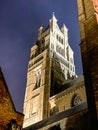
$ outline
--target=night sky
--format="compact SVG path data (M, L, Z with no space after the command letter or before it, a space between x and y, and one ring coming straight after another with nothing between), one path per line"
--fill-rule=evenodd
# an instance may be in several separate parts
M48 26L49 22L49 20L52 16L52 13L55 12L55 17L57 18L59 27L61 27L64 22L69 31L68 30L69 38L69 43L74 51L76 70L77 75L81 75L82 73L80 50L79 43L80 45L80 37L78 21L77 5L76 0L0 0L0 65L2 69L5 79L11 95L17 111L22 112L26 82L27 69L29 58L30 53L30 49L33 45L36 40L39 27L43 24L43 25Z

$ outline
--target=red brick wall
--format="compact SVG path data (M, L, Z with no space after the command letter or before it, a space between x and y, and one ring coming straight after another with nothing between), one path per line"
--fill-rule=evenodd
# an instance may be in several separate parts
M11 120L14 119L17 121L17 125L18 123L21 127L22 126L23 120L23 116L24 118L23 114L19 113L16 111L10 95L5 81L3 77L2 72L1 71L0 78L0 130L4 130L7 126L8 122L9 124Z

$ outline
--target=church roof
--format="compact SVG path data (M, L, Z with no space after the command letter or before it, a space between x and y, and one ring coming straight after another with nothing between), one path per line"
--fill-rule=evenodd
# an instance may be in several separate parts
M78 84L80 82L84 81L84 79L83 75L80 76L72 80L66 81L65 82L63 86L62 84L62 91L65 89L69 88L73 85Z

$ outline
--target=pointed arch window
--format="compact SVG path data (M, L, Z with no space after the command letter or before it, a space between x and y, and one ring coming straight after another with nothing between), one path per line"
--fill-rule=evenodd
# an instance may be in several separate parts
M40 69L36 71L35 76L35 84L34 89L36 89L40 87L41 79L41 69Z

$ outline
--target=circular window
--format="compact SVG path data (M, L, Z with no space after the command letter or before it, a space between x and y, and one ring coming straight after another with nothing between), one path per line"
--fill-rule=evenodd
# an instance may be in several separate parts
M72 102L72 106L76 106L82 103L82 97L81 99L80 95L77 95L73 98Z

